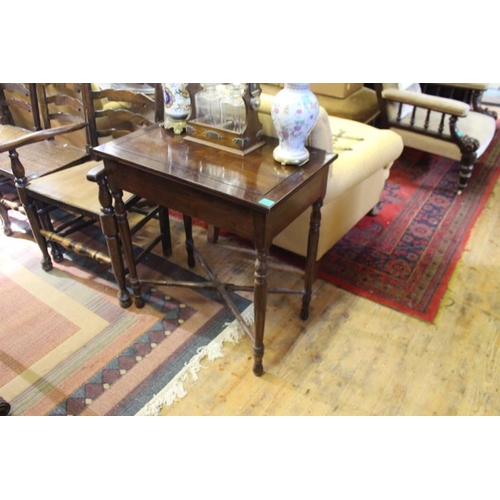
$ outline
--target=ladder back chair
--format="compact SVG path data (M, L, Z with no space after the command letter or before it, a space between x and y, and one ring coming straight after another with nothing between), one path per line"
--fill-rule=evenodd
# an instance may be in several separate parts
M0 145L7 144L13 140L20 140L17 145L24 144L23 153L23 159L29 179L40 177L52 172L75 164L89 158L86 150L61 141L56 141L52 139L64 129L51 130L52 126L49 121L42 122L39 109L36 84L12 83L1 83L0 88ZM8 153L8 149L3 148L0 154L0 181L2 186L0 194L0 217L3 224L3 230L6 235L12 234L11 221L8 214L9 209L24 213L24 208L15 195L14 178ZM59 124L63 126L67 125L74 130L86 127L83 114L78 122L69 123L62 120Z
M54 267L48 250L50 246L54 261L63 260L62 248L94 259L98 262L111 265L110 253L121 252L121 243L118 235L112 240L107 240L107 252L84 236L82 230L92 224L116 224L113 213L101 213L102 196L110 196L105 190L104 170L102 163L94 160L92 149L103 141L119 137L139 128L154 124L163 114L158 110L163 107L163 94L159 92L153 97L124 90L100 89L88 83L80 84L87 123L88 140L87 147L89 158L86 162L39 178L27 180L22 161L22 150L12 156L18 191L26 211L33 233L42 253L42 268L48 271ZM124 198L128 211L134 214L133 235L152 218L160 220L160 234L134 256L137 263L161 241L164 253L168 255L170 251L170 236L167 210L162 207L150 207L148 203L126 192ZM39 95L42 110L47 105L48 112L42 111L42 116L58 117L57 112L51 111L51 104L67 107L68 102L64 100L49 100L49 89L42 85ZM130 306L130 299L124 299L126 287L126 269L112 269L119 289L118 296L121 307Z

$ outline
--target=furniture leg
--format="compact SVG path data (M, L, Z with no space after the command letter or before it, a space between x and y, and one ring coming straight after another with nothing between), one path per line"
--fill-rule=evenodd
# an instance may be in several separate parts
M130 283L134 293L134 299L136 307L140 308L144 307L145 303L141 295L141 286L137 275L136 264L133 251L131 234L127 216L127 212L125 204L123 201L123 191L115 186L111 181L109 185L114 202L115 207L114 212L115 219L118 226L118 231L123 251L128 268ZM121 253L118 251L115 255L115 261L123 263Z
M465 190L472 175L472 173L477 156L475 152L470 153L466 153L462 154L459 176L458 190L457 194L461 194Z
M3 196L1 192L0 193L0 218L3 222L3 231L6 236L11 236L13 233L11 226L11 222L9 217L8 214L8 209L2 204Z
M165 257L170 257L172 254L172 247L168 208L161 206L160 205L159 210L158 218L159 217L160 230L162 237L162 252Z
M253 349L254 359L253 371L256 376L260 376L264 373L262 361L264 354L264 343L263 343L267 303L267 269L268 249L257 249L257 255L255 264L254 281L254 332L255 336Z
M11 409L11 405L5 400L1 397L0 398L0 416L7 416L9 413Z
M191 268L195 267L195 260L193 248L194 244L192 233L192 218L189 216L184 214L183 217L186 240L187 259L188 265Z
M22 204L30 225L33 236L42 253L42 268L46 271L50 271L53 267L52 261L48 251L47 241L46 240L41 233L41 228L34 200L30 198L25 189L28 182L24 174L24 168L19 159L16 151L10 151L9 155L11 159L12 170L16 178L15 184L17 189L19 198Z
M370 216L376 216L380 213L381 209L381 202L379 202L369 211L367 215Z
M207 238L209 242L214 244L217 243L219 235L219 228L211 224L209 224L207 228Z
M99 198L101 206L100 219L101 228L105 237L108 250L111 261L112 269L119 289L118 296L119 303L122 308L128 308L132 303L129 292L126 287L125 280L125 271L122 256L120 250L120 243L118 233L118 228L112 204L112 198L105 179L103 176L96 179L99 190Z
M41 227L45 230L53 233L54 229L50 215L44 207L39 208L37 206L37 213L38 211ZM58 263L63 261L64 257L60 246L56 242L48 241L48 246L50 246L53 260Z
M319 238L321 215L321 208L323 204L323 199L320 199L314 203L312 207L308 240L308 247L306 261L305 275L304 292L300 314L300 318L303 320L307 320L309 316L309 310L312 293L312 286L315 280L316 270L316 260Z

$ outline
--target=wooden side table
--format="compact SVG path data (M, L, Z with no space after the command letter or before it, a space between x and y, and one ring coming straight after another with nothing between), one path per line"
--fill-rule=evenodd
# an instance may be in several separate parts
M193 266L196 255L209 276L210 281L202 286L211 286L219 291L245 331L253 339L254 363L253 371L257 375L263 374L264 332L268 293L299 293L303 295L300 318L308 318L313 283L315 276L315 259L319 234L322 201L325 194L329 167L337 155L310 147L310 159L302 167L286 167L275 162L272 153L278 141L266 137L266 145L243 157L234 154L191 142L156 125L97 147L94 152L104 160L107 183L101 183L100 190L103 228L107 241L117 241L116 225L122 244L137 307L145 305L141 296L141 283L152 283L139 278L132 254L132 247L126 212L122 199L122 190L134 193L155 203L186 214L185 218L189 266ZM248 287L237 287L219 282L216 275L205 263L194 247L191 234L190 217L194 217L253 241L256 252L254 284ZM267 261L270 247L275 236L311 205L312 211L303 290L267 289ZM227 290L244 290L254 291L254 332L249 328L232 305ZM115 269L124 269L121 254L109 248ZM154 285L177 286L196 286L191 283L179 283L164 281ZM117 224L109 224L109 214L114 211ZM121 297L123 306L127 298Z

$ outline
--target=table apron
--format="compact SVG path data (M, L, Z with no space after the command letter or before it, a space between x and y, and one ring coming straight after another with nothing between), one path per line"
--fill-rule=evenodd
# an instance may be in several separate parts
M304 211L325 194L328 169L324 169L304 183L293 195L281 201L272 208L255 207L222 197L213 193L166 178L111 160L105 159L105 167L113 180L113 184L120 189L141 196L151 202L202 220L207 223L227 230L242 237L249 239L259 248L265 248L270 246L274 237L284 229Z

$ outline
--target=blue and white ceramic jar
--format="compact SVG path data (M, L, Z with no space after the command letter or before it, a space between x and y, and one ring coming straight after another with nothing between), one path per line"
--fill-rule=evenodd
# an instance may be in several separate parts
M187 83L163 83L165 120L164 127L168 129L172 129L177 133L181 133L185 128L187 119L191 111L191 101L189 93L187 89Z

